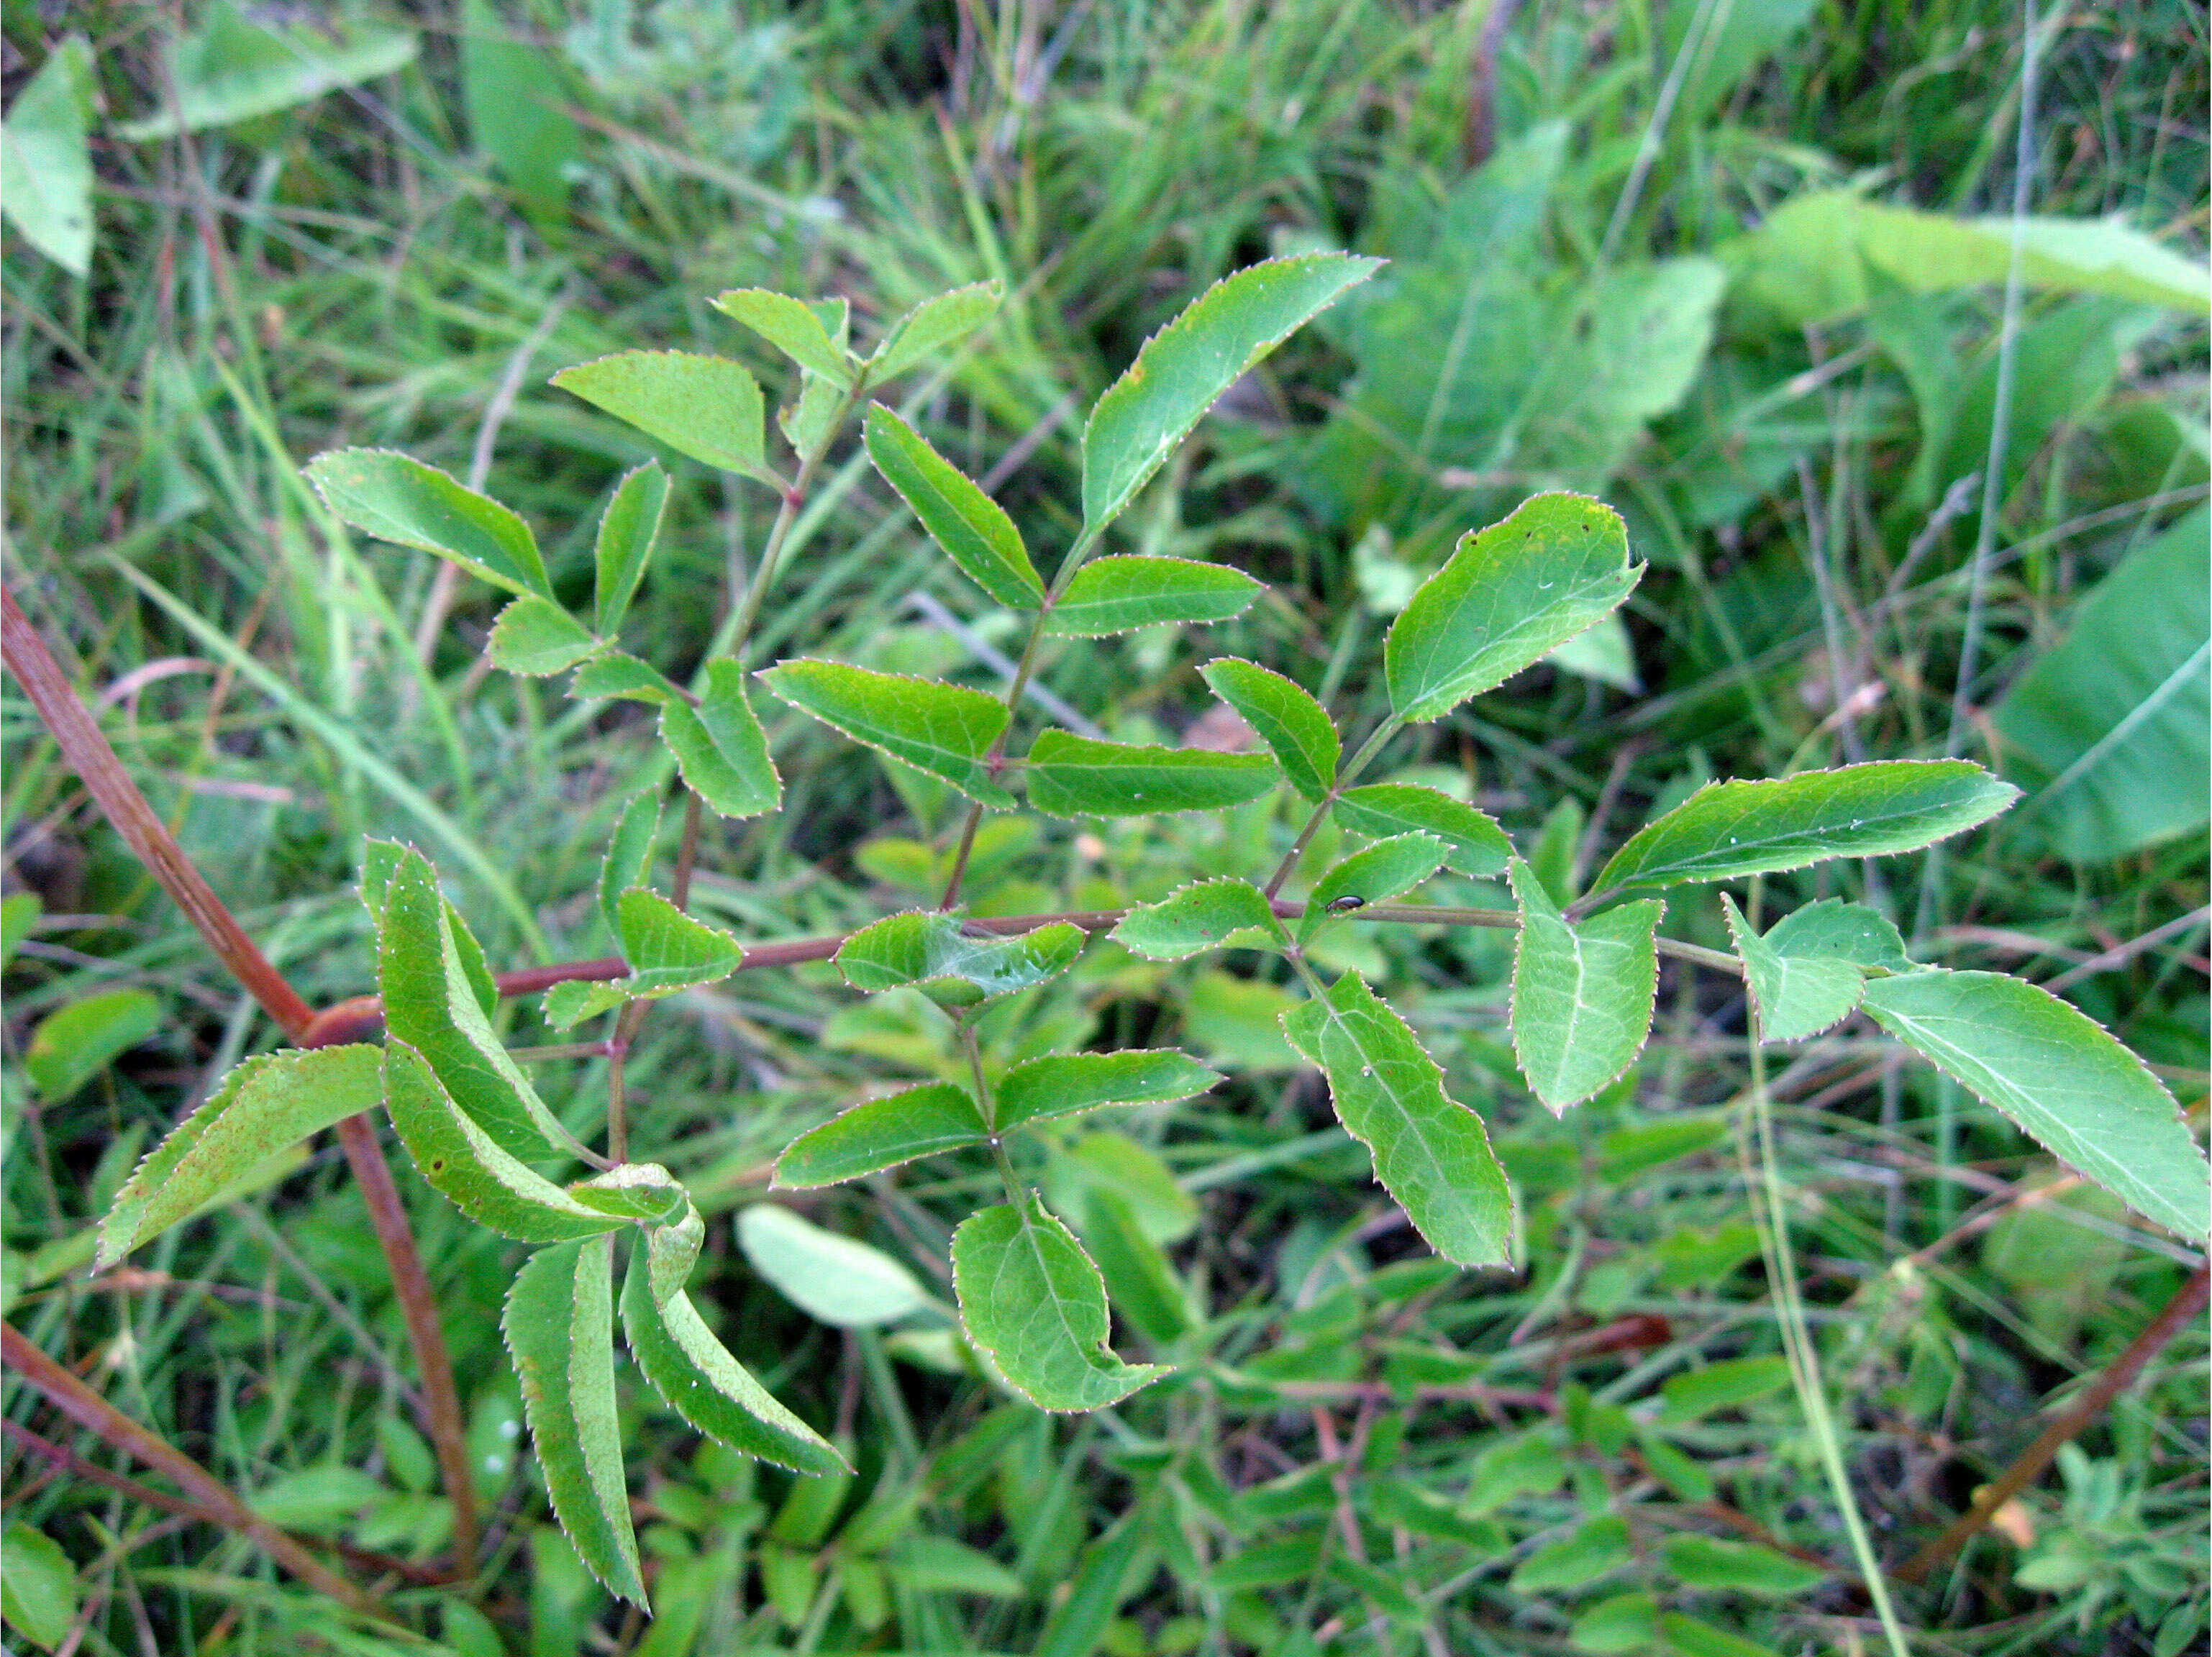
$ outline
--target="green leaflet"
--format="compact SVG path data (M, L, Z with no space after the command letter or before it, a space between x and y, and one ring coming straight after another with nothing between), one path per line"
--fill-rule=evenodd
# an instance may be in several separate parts
M1109 935L1113 940L1148 958L1162 961L1181 960L1202 951L1237 943L1260 947L1281 947L1288 939L1267 897L1249 881L1225 877L1190 883L1156 903L1133 907Z
M1656 983L1656 930L1664 906L1658 899L1624 905L1575 926L1566 921L1528 864L1516 858L1508 869L1522 921L1516 945L1510 1019L1516 1056L1533 1090L1556 1115L1595 1094L1621 1074L1639 1052L1650 1029Z
M1338 1118L1370 1152L1376 1174L1425 1239L1444 1257L1464 1266L1510 1264L1514 1205L1510 1185L1492 1151L1480 1117L1445 1093L1441 1071L1395 1011L1375 996L1358 974L1346 972L1319 998L1302 1003L1283 1017L1292 1045L1316 1058L1328 1075Z
M551 382L691 458L781 488L782 481L765 458L765 404L758 383L741 364L724 358L678 351L630 350L572 367L553 375Z
M426 1059L406 1042L395 1037L388 1041L384 1060L385 1101L395 1126L423 1179L477 1223L519 1241L544 1243L576 1240L617 1229L628 1222L585 1205L507 1153L454 1102Z
M373 1046L356 1045L261 1054L246 1059L227 1074L219 1088L145 1156L119 1191L100 1226L94 1269L104 1272L145 1241L182 1220L274 1155L348 1116L374 1108L382 1096L381 1053Z
M617 906L621 894L631 888L648 885L653 854L663 814L657 789L647 788L626 803L611 836L599 884L599 906L610 933L619 941L623 932Z
M1301 942L1339 909L1355 909L1398 895L1432 877L1443 864L1446 847L1437 837L1423 833L1409 833L1381 840L1345 858L1328 870L1312 889L1297 932Z
M778 1204L757 1201L740 1211L737 1224L739 1242L752 1266L787 1298L818 1321L840 1328L875 1328L898 1320L931 1304L931 1298L904 1266L879 1249L816 1226Z
M1079 569L1044 619L1043 630L1048 636L1101 637L1159 623L1202 623L1233 618L1249 608L1262 585L1242 572L1222 566L1162 556L1133 555L1097 559Z
M1863 905L1832 897L1801 906L1770 929L1765 940L1776 949L1797 957L1846 960L1862 968L1902 973L1915 969L1897 926L1889 919Z
M1772 933L1764 939L1753 931L1725 892L1721 899L1731 937L1745 968L1747 983L1757 1015L1760 1038L1767 1041L1797 1041L1832 1028L1857 1007L1867 979L1855 962L1827 955L1801 955L1776 947Z
M775 695L846 735L948 782L980 804L1004 810L1013 808L1013 798L993 778L988 756L1006 730L1009 714L1002 702L979 691L912 677L873 671L827 660L801 659L783 662L757 675Z
M1497 822L1477 808L1422 785L1383 783L1355 787L1340 794L1333 810L1337 822L1355 832L1381 838L1413 831L1432 835L1443 842L1445 865L1462 875L1480 878L1503 872L1512 853L1511 843Z
M1109 1053L1091 1053L1043 1055L1011 1066L996 1086L994 1122L1001 1133L1027 1123L1066 1117L1105 1105L1174 1102L1205 1092L1222 1078L1220 1074L1174 1049L1133 1049Z
M644 1608L648 1605L629 1514L614 1387L611 1242L595 1238L541 1247L525 1262L507 1296L501 1327L520 1381L525 1413L557 1518L584 1564L609 1591Z
M956 288L925 301L900 319L885 334L868 361L868 377L871 384L880 384L959 343L994 315L1003 298L1003 284L994 279Z
M606 1216L658 1226L679 1224L693 1208L687 1191L662 1165L653 1163L623 1163L569 1187L568 1195L583 1206Z
M630 972L627 977L615 980L574 981L554 986L546 994L547 1022L559 1030L632 1000L652 1000L725 978L742 967L744 950L730 934L685 914L665 898L642 888L631 887L617 899L617 929Z
M160 998L146 989L134 987L100 992L63 1006L41 1020L21 1056L23 1070L41 1097L51 1103L60 1103L125 1053L150 1038L161 1026L162 1009Z
M580 130L557 97L545 95L561 83L557 61L535 44L511 36L495 0L464 0L458 53L471 147L489 155L530 217L543 228L564 225L571 183L569 168L581 158Z
M616 636L655 547L670 490L669 476L657 460L649 460L623 476L601 516L595 543L594 633L610 640Z
M39 70L17 94L0 129L0 211L26 241L81 281L87 276L96 229L91 195L94 179L87 138L86 121L95 107L93 53L84 36L70 35L55 46Z
M325 452L309 462L303 470L334 514L366 534L447 557L489 582L517 594L534 593L550 601L553 597L535 538L526 522L510 509L404 453L358 448Z
M1146 1229L1135 1205L1126 1194L1106 1185L1093 1185L1082 1193L1084 1219L1080 1229L1106 1284L1110 1303L1155 1347L1171 1344L1203 1321L1160 1244Z
M403 851L386 883L380 918L379 977L388 1035L418 1052L434 1074L443 1092L503 1150L522 1163L566 1155L567 1136L492 1031L471 980L461 940L480 957L465 927L437 891L429 863L410 848Z
M770 343L797 363L842 390L853 385L854 366L847 353L831 337L818 313L805 301L769 290L752 288L725 291L711 301L715 307Z
M1264 756L1097 741L1049 728L1040 734L1029 754L1026 774L1029 802L1035 808L1053 816L1139 816L1164 812L1215 810L1257 798L1272 787L1279 774L1272 760Z
M637 1365L662 1397L691 1427L746 1454L807 1474L847 1472L847 1464L836 1449L776 1399L721 1344L680 1288L659 1299L638 1253L633 1252L621 1302L625 1336Z
M604 648L603 643L564 609L549 599L532 594L515 598L501 611L485 649L492 665L507 671L531 677L544 677L563 671Z
M39 1529L20 1521L9 1524L0 1537L0 1616L24 1638L45 1651L54 1651L68 1638L78 1611L76 1567L63 1549Z
M611 650L580 665L572 681L569 695L580 701L612 696L638 701L653 705L663 705L683 699L674 686L659 672L635 657L619 651Z
M916 514L930 535L968 577L998 603L1017 610L1036 610L1043 604L1044 588L1014 525L1003 510L889 408L872 404L865 421L865 444L872 464Z
M1287 779L1306 798L1318 803L1325 799L1334 780L1340 754L1340 738L1328 714L1310 694L1287 677L1238 658L1219 658L1206 665L1200 674L1219 698L1243 716L1273 754Z
M1970 761L1878 762L1771 780L1737 780L1711 784L1631 838L1607 863L1591 889L1599 895L1799 868L1832 858L1884 855L1916 850L1984 822L2006 809L2020 792Z
M464 976L486 1019L492 1017L500 1000L495 977L481 947L451 901L444 901L447 932L454 946ZM373 923L381 931L385 902L392 877L409 858L419 856L410 846L372 838L365 841L359 889Z
M909 986L920 988L946 1007L959 1007L1031 988L1067 969L1083 948L1087 935L1070 923L1058 922L1016 936L969 935L959 916L939 911L908 911L889 916L848 937L835 959L852 987L871 993Z
M1437 719L1461 702L1506 680L1618 608L1640 577L1642 567L1631 567L1624 522L1612 508L1586 496L1553 492L1533 497L1498 525L1464 536L1444 567L1421 586L1392 626L1386 642L1385 671L1393 710L1405 721Z
M836 1184L941 1152L986 1144L989 1133L975 1102L965 1089L949 1083L934 1083L908 1089L889 1096L865 1101L793 1141L777 1160L770 1185L776 1188L805 1188Z
M43 911L43 906L36 895L26 892L0 897L0 968L12 962L22 944L30 935Z
M646 1274L650 1293L656 1304L665 1305L671 1297L686 1288L703 1246L705 1233L704 1222L686 1193L682 1217L672 1223L647 1226L644 1232Z
M1083 504L1085 529L1096 531L1118 514L1234 380L1349 287L1369 277L1382 261L1335 252L1267 260L1218 282L1145 344L1134 362L1094 405L1083 437Z
M265 26L247 20L233 3L205 7L194 27L175 42L167 70L173 92L156 113L116 126L115 136L134 143L243 121L295 106L331 90L389 75L413 60L418 46L411 30L341 29L331 18L319 16Z
M751 817L778 809L781 800L781 783L758 719L750 705L741 667L733 660L720 659L708 663L696 708L672 695L663 704L660 729L686 782L718 815L736 818Z
M1659 1549L1665 1569L1686 1587L1705 1592L1738 1592L1785 1598L1804 1593L1826 1581L1830 1572L1771 1549L1686 1533L1667 1537Z
M1879 1025L2009 1117L2069 1165L2109 1189L2142 1215L2201 1243L2208 1235L2207 1163L2170 1093L2135 1056L2086 1015L2038 986L1998 974L1924 969L1868 981L1863 1004Z
M1042 1409L1058 1411L1091 1411L1115 1402L1166 1371L1161 1366L1125 1364L1109 1350L1109 1306L1099 1272L1066 1228L1031 1194L1018 1205L1003 1204L984 1209L961 1223L952 1239L955 1284L963 1324L972 1343L988 1357L1008 1384Z

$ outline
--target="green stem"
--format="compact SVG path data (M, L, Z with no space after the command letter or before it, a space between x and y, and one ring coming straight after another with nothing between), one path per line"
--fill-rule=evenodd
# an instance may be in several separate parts
M1324 798L1318 804L1263 890L1271 901L1276 896L1323 820L1344 790L1352 785L1384 745L1402 727L1404 721L1394 714L1385 719L1340 769Z

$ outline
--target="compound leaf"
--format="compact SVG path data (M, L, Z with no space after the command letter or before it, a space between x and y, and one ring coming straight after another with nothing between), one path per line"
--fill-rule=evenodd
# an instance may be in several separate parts
M1201 675L1218 696L1243 717L1274 755L1286 778L1301 794L1317 804L1324 799L1334 780L1341 749L1338 734L1328 716L1310 694L1285 677L1241 659L1220 658L1203 667Z
M2000 974L1924 969L1868 981L1863 1004L1879 1025L2011 1119L2071 1167L2109 1189L2144 1216L2201 1243L2208 1235L2208 1166L2172 1095L2136 1058L2090 1017L2039 987Z
M1977 825L2006 809L2020 792L1970 761L1881 761L1771 780L1745 780L1711 784L1631 838L1608 862L1592 889L1602 894L1796 869L1832 858L1885 855L1916 850Z
M629 1515L614 1385L611 1243L596 1238L539 1248L525 1262L507 1296L501 1327L519 1378L526 1416L557 1519L586 1567L609 1591L644 1608L648 1605Z
M1464 536L1443 567L1419 587L1394 623L1385 643L1385 672L1393 710L1408 722L1431 720L1532 665L1616 609L1639 580L1642 568L1631 566L1624 521L1612 508L1588 496L1557 492L1534 496L1498 524Z
M1092 409L1083 438L1083 507L1085 528L1096 531L1117 515L1235 380L1348 288L1371 275L1382 261L1338 252L1270 259L1216 282L1146 343L1134 361Z
M1272 759L1267 756L1103 742L1052 728L1039 734L1027 760L1026 776L1030 804L1052 816L1138 816L1164 812L1214 810L1256 798L1273 786L1279 774Z
M657 460L649 460L624 476L615 489L601 517L595 541L594 633L612 639L623 620L657 543L670 490L669 476Z
M1567 922L1528 864L1515 858L1508 871L1521 913L1511 999L1510 1023L1516 1059L1533 1090L1556 1115L1597 1092L1623 1073L1650 1034L1656 983L1656 928L1664 907L1657 899L1625 905L1575 926Z
M1065 1226L1033 1195L980 1211L957 1228L952 1247L956 1290L967 1334L1012 1387L1042 1409L1058 1411L1089 1411L1111 1405L1166 1371L1160 1366L1125 1364L1108 1349L1109 1315L1104 1285L1097 1267Z
M571 367L555 374L551 382L690 458L781 488L782 481L765 458L765 404L759 385L742 365L726 358L672 350L631 350Z
M318 455L303 471L335 515L368 535L447 557L492 584L512 592L554 598L542 558L529 525L512 510L427 464L395 452L354 447Z
M886 1169L918 1158L988 1143L989 1132L974 1099L960 1086L939 1082L913 1087L887 1096L865 1101L793 1141L776 1161L771 1185L780 1188L805 1188L831 1185Z
M1017 610L1035 610L1042 605L1045 590L1012 521L1001 508L890 410L878 404L870 407L864 425L864 443L877 470L909 506L930 535L966 575L998 603Z
M1080 568L1045 618L1042 630L1049 636L1101 637L1159 623L1205 623L1232 618L1249 608L1262 585L1240 571L1222 566L1169 557L1133 555L1097 559Z
M256 1055L230 1071L216 1090L147 1155L118 1192L100 1225L94 1268L103 1272L144 1242L194 1212L269 1158L348 1116L374 1108L382 1096L381 1054L374 1046L354 1045Z
M1355 832L1381 838L1416 831L1433 835L1443 843L1445 865L1462 875L1480 878L1503 872L1512 853L1511 842L1496 822L1479 809L1424 785L1383 783L1354 787L1340 795L1333 810L1337 822Z
M1161 961L1182 960L1200 952L1235 943L1278 948L1288 941L1267 898L1251 883L1231 877L1187 884L1158 902L1133 907L1110 934L1113 940L1148 958Z
M1105 1105L1168 1102L1200 1095L1223 1078L1219 1073L1173 1049L1132 1049L1109 1053L1089 1053L1044 1055L1016 1064L1001 1077L995 1090L995 1124L1000 1133L1026 1123L1066 1117Z
M757 675L776 696L852 738L948 782L979 804L1012 810L1014 798L991 776L990 753L1007 728L1009 712L999 700L973 689L908 676L879 672L830 661L802 659L783 662Z

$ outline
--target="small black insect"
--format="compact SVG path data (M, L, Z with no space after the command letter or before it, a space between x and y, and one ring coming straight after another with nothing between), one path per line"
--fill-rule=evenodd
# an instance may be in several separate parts
M1365 907L1368 901L1364 897L1352 895L1346 895L1331 900L1326 907L1332 913L1346 913Z

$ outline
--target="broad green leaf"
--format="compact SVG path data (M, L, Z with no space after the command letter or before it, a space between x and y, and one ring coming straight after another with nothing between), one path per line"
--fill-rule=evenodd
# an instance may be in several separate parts
M949 1538L923 1533L909 1536L886 1551L884 1561L891 1575L909 1589L920 1593L949 1593L1007 1599L1027 1599L1030 1590L1018 1576L981 1551Z
M956 345L991 319L1002 302L1003 285L995 279L959 288L927 300L892 325L868 361L870 383L879 384Z
M1042 1409L1058 1411L1089 1411L1111 1405L1166 1371L1159 1366L1125 1364L1109 1350L1109 1317L1104 1287L1097 1268L1064 1224L1030 1194L1020 1202L988 1207L963 1222L954 1234L952 1250L956 1288L963 1323L971 1342L989 1358L1007 1383Z
M1774 1649L1678 1612L1665 1611L1658 1618L1665 1650L1674 1657L1778 1657Z
M682 700L681 694L661 673L629 653L611 650L579 666L571 684L570 696L579 699L619 697L662 706Z
M395 1126L423 1179L478 1224L519 1241L544 1243L584 1238L619 1229L628 1222L586 1205L507 1153L454 1102L426 1059L402 1040L389 1039L384 1059L385 1101Z
M1376 997L1358 973L1346 972L1319 999L1304 1004L1339 1118L1371 1154L1376 1177L1401 1205L1417 1230L1440 1254L1462 1266L1510 1264L1514 1205L1510 1185L1492 1151L1480 1117L1445 1093L1441 1071L1395 1011Z
M515 598L500 612L485 651L493 665L510 672L530 677L544 677L563 671L604 648L602 642L562 606L534 593Z
M202 1205L278 1153L350 1115L374 1109L383 1096L380 1051L370 1045L349 1045L306 1052L284 1051L251 1057L228 1072L217 1089L147 1155L118 1193L100 1227L93 1268L104 1272L145 1241L196 1212Z
M1073 963L1088 938L1080 927L1058 921L1020 935L972 935L964 931L962 917L939 911L907 911L887 917L848 937L835 960L852 987L871 993L903 986L919 987L945 1006L964 1006L1028 989L1059 974Z
M678 698L671 698L662 707L661 736L674 755L685 781L717 815L739 819L775 810L781 802L781 779L770 756L764 732L750 703L743 671L737 662L725 659L708 663L696 708Z
M1445 565L1422 586L1393 624L1385 646L1385 671L1393 711L1409 723L1433 720L1474 695L1493 688L1616 610L1640 579L1641 567L1631 566L1624 523L1613 508L1586 496L1555 492L1534 496L1498 525L1464 536Z
M867 411L864 428L866 449L878 470L909 506L931 536L968 577L998 603L1017 610L1036 610L1043 602L1045 590L1014 525L1001 508L889 408L875 404Z
M1015 1064L1001 1077L995 1090L995 1126L1001 1134L1024 1124L1066 1117L1105 1105L1164 1102L1182 1100L1204 1092L1223 1078L1219 1073L1172 1049L1133 1049L1109 1053L1091 1053L1045 1055Z
M1083 1193L1083 1234L1106 1284L1110 1303L1154 1346L1169 1345L1203 1321L1160 1244L1148 1234L1133 1203L1123 1193L1105 1185L1093 1185Z
M1043 629L1048 636L1099 637L1160 623L1200 623L1225 620L1244 613L1262 586L1242 572L1222 566L1161 556L1132 555L1097 559L1080 568L1044 619Z
M1495 821L1478 809L1433 788L1415 784L1386 783L1352 788L1340 796L1333 810L1336 822L1354 832L1380 838L1415 831L1433 835L1443 843L1445 865L1462 875L1482 877L1502 872L1513 852L1510 841Z
M656 545L670 490L669 476L657 460L649 460L624 476L615 489L601 517L595 542L594 632L610 640L617 634Z
M70 35L54 46L36 75L22 88L0 124L0 211L32 246L82 281L87 276L95 229L92 196L94 177L87 139L87 121L93 111L94 82L91 48L82 35Z
M0 1533L0 1617L23 1637L43 1650L52 1651L68 1637L77 1614L78 1597L76 1569L63 1549L40 1530L27 1523L15 1522Z
M1615 1654L1641 1654L1654 1649L1657 1636L1657 1605L1650 1593L1632 1592L1608 1596L1579 1615L1568 1630L1568 1644L1572 1650L1598 1657L1612 1657Z
M495 977L483 952L451 900L443 900L447 932L454 946L459 972L486 1019L493 1017L501 998ZM406 866L410 859L421 856L410 846L372 838L365 841L359 887L365 905L380 934L386 897L392 877Z
M620 941L623 928L617 908L621 895L631 888L647 886L655 844L663 816L658 790L648 788L639 792L624 806L610 839L599 885L599 905L610 934Z
M1802 867L1829 859L1893 854L1916 850L1978 825L2006 809L2020 792L1969 761L1877 762L1773 779L1711 783L1632 837L1612 858L1592 887L1597 894L1724 879Z
M556 1516L585 1567L611 1592L646 1609L647 1601L629 1514L613 1370L611 1242L594 1237L539 1248L525 1262L507 1296L501 1327L520 1381L525 1414Z
M754 1268L786 1297L818 1321L840 1328L872 1328L894 1322L930 1304L930 1297L904 1266L879 1249L815 1226L778 1204L763 1202L749 1205L738 1215L738 1241Z
M1606 1514L1584 1521L1571 1536L1538 1549L1521 1563L1509 1580L1509 1586L1516 1593L1535 1593L1577 1587L1631 1562L1632 1556L1627 1522L1618 1514Z
M1111 816L1214 810L1258 798L1273 786L1279 773L1267 756L1096 741L1054 728L1042 731L1030 750L1025 770L1029 803L1037 810L1059 817L1093 815Z
M2037 841L2077 862L2101 861L2203 828L2212 809L2212 584L2204 555L2212 515L2201 507L2130 554L2075 607L2066 636L2014 681L1992 716L2002 771L2030 792L2014 823Z
M1310 800L1322 802L1334 781L1340 753L1339 735L1327 713L1310 694L1287 677L1240 659L1221 658L1208 664L1200 673L1218 697L1238 713L1268 746L1291 785Z
M774 345L792 360L842 389L852 385L854 369L846 352L831 337L820 316L805 301L768 290L750 288L726 291L714 298L714 306Z
M1781 1391L1791 1383L1787 1361L1777 1357L1753 1357L1723 1360L1698 1369L1683 1371L1668 1378L1662 1386L1662 1409L1661 1419L1671 1424L1692 1421L1719 1410L1734 1409Z
M323 15L267 26L247 20L234 4L219 3L207 9L197 27L176 44L166 78L174 92L160 113L117 127L117 137L133 143L240 122L289 108L336 89L392 73L413 60L418 46L413 32L340 28L338 18Z
M1822 1567L1797 1560L1771 1549L1683 1533L1666 1539L1659 1548L1663 1566L1687 1587L1705 1592L1738 1592L1785 1598L1807 1592L1826 1580L1831 1574Z
M532 220L556 226L565 217L570 185L568 171L581 156L581 130L563 106L572 95L563 85L558 59L528 41L512 38L494 0L465 0L458 53L471 144L490 158Z
M1357 909L1400 895L1432 877L1443 864L1446 847L1437 837L1415 831L1383 839L1347 856L1328 869L1313 888L1298 932L1302 942L1334 913Z
M1053 1145L1045 1168L1045 1200L1054 1210L1081 1214L1087 1210L1089 1192L1101 1188L1114 1191L1127 1200L1148 1237L1163 1244L1181 1241L1195 1229L1200 1215L1196 1199L1179 1184L1176 1175L1158 1153L1124 1132L1100 1127Z
M1656 929L1665 906L1656 899L1626 904L1576 925L1566 921L1528 864L1516 858L1509 866L1509 877L1522 914L1516 944L1510 1020L1516 1057L1533 1091L1556 1114L1591 1096L1618 1077L1634 1059L1650 1034L1656 984Z
M973 1098L963 1089L950 1083L932 1083L863 1102L793 1140L777 1160L771 1184L775 1188L803 1188L831 1185L885 1169L921 1157L987 1143L989 1132Z
M1869 981L1863 1005L1880 1026L2009 1117L2069 1166L2106 1187L2142 1215L2200 1242L2208 1235L2207 1163L2172 1096L2135 1056L2086 1015L2039 987L1999 974L1927 969Z
M569 1186L568 1194L577 1202L598 1213L653 1226L677 1225L694 1210L686 1189L661 1164L625 1162Z
M777 1400L721 1344L680 1288L657 1298L640 1252L634 1252L626 1277L621 1305L625 1336L637 1365L660 1395L694 1429L748 1455L811 1475L846 1472L845 1460L831 1445Z
M1110 934L1113 940L1140 955L1158 961L1181 960L1205 950L1236 944L1280 948L1288 939L1267 897L1251 882L1225 877L1192 883L1158 902L1133 907Z
M1862 968L1902 973L1914 969L1896 924L1865 906L1831 897L1802 906L1778 922L1767 932L1766 942L1777 950L1802 959L1831 959L1848 962Z
M1348 288L1372 275L1381 260L1328 252L1268 260L1218 282L1145 344L1135 361L1092 409L1083 437L1083 507L1085 526L1095 531L1116 517L1231 383Z
M13 961L22 944L31 934L42 913L42 904L36 895L26 892L10 895L0 901L0 968Z
M123 1054L151 1037L161 1026L161 1003L151 991L134 987L101 992L62 1007L41 1019L22 1053L22 1069L41 1097L49 1103L60 1103Z
M1635 666L1632 646L1622 616L1616 610L1547 653L1542 661L1554 667L1636 695L1644 689Z
M1805 956L1784 951L1752 929L1728 894L1723 893L1722 904L1731 936L1745 969L1747 985L1756 1011L1760 1039L1781 1043L1803 1040L1832 1028L1858 1006L1867 978L1856 963L1826 955Z
M324 452L309 462L303 471L336 516L370 536L445 556L495 586L514 593L553 598L540 553L528 525L512 510L434 468L395 452L356 448Z
M745 475L781 488L783 482L765 459L765 404L758 384L742 365L728 359L679 351L631 350L571 367L553 375L551 382L688 457L721 470Z
M644 888L632 887L621 892L616 901L616 931L630 971L628 976L612 980L570 981L552 986L545 1000L547 1023L560 1030L633 1000L654 1000L727 977L742 967L744 953L737 940L721 930L688 915L666 899Z
M437 890L430 865L419 853L407 848L390 876L380 915L379 978L388 1035L420 1053L459 1108L513 1158L526 1163L566 1155L567 1135L493 1032L471 975L462 945L480 956L465 927Z
M992 776L988 756L1006 730L1010 714L1002 702L979 691L921 678L878 672L830 661L799 659L782 662L758 675L772 694L851 737L948 782L977 803L998 809L1012 809L1014 799Z

